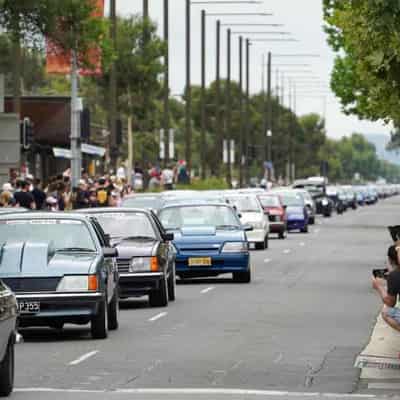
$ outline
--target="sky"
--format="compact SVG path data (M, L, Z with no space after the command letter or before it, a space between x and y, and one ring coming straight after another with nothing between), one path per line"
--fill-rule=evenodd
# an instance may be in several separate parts
M387 134L391 131L388 126L378 122L361 121L356 117L345 116L341 111L340 104L329 88L329 81L335 55L326 43L326 36L323 31L322 0L265 0L258 4L195 4L197 0L193 0L192 8L192 55L191 64L192 84L200 84L200 13L203 8L209 13L272 13L272 16L207 16L207 45L206 49L207 67L207 84L215 80L215 25L218 18L224 23L285 24L281 27L255 26L244 27L232 26L233 31L289 32L291 35L259 34L246 35L252 38L293 38L297 41L273 42L253 42L251 49L250 84L252 94L258 92L262 89L262 65L263 55L272 52L273 78L277 68L284 71L287 77L291 76L293 81L297 82L297 92L296 111L298 115L316 112L325 117L328 136L337 138L356 132L367 134ZM185 84L185 0L170 0L170 84L172 93L177 96L183 92ZM125 15L141 13L142 0L117 0L117 14ZM163 0L150 0L150 16L157 24L161 36L163 27ZM232 40L232 75L234 80L238 80L238 34L234 34ZM223 27L221 41L221 65L222 77L226 72L226 27ZM302 57L279 57L274 55L291 54L315 54L319 57L308 58ZM310 84L310 75L319 83ZM284 66L288 64L302 64L300 66Z

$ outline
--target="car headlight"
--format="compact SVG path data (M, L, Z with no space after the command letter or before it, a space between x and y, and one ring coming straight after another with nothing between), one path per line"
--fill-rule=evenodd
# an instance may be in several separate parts
M329 203L327 199L322 199L321 203L322 203L323 206L327 206Z
M87 276L81 275L83 276L64 276L58 285L56 291L61 292L77 292L90 291L94 291L98 290L98 280L96 275L85 275Z
M133 259L132 257L129 267L129 272L135 273L136 272L158 272L159 270L159 266L157 257L134 257Z
M221 252L224 253L238 253L247 252L248 250L248 243L246 242L226 242L223 247Z

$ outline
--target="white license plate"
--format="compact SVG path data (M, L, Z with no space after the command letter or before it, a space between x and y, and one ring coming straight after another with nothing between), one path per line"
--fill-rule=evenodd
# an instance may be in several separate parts
M19 301L18 303L18 307L19 313L24 314L32 314L39 313L40 311L40 302L36 301Z

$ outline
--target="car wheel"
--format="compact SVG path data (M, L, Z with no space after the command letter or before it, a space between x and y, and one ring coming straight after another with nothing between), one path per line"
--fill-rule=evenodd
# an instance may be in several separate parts
M111 330L117 330L119 326L118 320L119 306L119 301L118 294L117 290L116 290L112 299L109 305L108 306L108 329Z
M251 281L251 270L249 267L248 271L244 272L237 272L233 273L233 281L237 283L250 283Z
M151 292L149 296L149 302L151 307L166 307L168 304L168 288L167 279L164 277L160 283L160 288L157 290Z
M308 225L305 226L305 227L301 229L301 233L308 233L309 229L308 230Z
M91 320L91 332L93 339L103 339L107 338L108 334L107 324L108 320L107 313L108 309L107 302L107 296L105 296L105 299L100 303L97 315L93 316Z
M287 231L285 230L281 232L280 232L278 236L280 240L281 239L286 239L287 235Z
M2 397L9 396L13 389L14 383L14 372L15 368L14 359L14 341L10 339L5 356L3 360L0 365L0 396Z
M269 239L268 234L265 238L264 243L264 248L267 249L268 249L269 245Z
M315 223L315 217L314 216L309 218L309 223L310 225L314 225Z
M170 301L174 301L176 297L175 295L176 287L175 268L175 264L173 267L173 270L170 275L168 279L168 300Z
M327 211L329 212L325 212L324 215L324 217L328 218L331 217L331 212Z
M255 249L258 250L264 250L265 248L265 241L261 242L256 242L255 245Z

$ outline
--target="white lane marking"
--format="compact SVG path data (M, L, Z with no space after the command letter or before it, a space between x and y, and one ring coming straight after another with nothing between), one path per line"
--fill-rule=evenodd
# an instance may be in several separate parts
M212 287L208 287L200 291L202 292L199 293L203 294L207 293L215 289L215 287L211 286Z
M154 316L147 321L152 322L153 322L157 320L166 316L167 314L167 312L162 312Z
M305 245L305 243L304 242L300 242L299 245L300 247L304 247Z
M291 249L286 249L282 252L285 254L287 254L291 253Z
M98 349L85 354L78 358L70 362L68 365L73 366L77 365L99 353Z
M265 260L264 258L264 263L270 263L272 260L268 258L266 258Z
M207 388L197 389L196 388L190 389L172 389L174 388L158 389L146 388L106 390L65 389L49 388L41 388L17 388L13 391L21 393L38 393L42 392L57 393L86 393L131 394L143 394L188 395L226 395L247 396L251 395L256 396L296 397L318 397L337 398L342 399L346 398L369 399L374 399L378 397L377 395L369 394L357 394L335 393L307 392L296 392L265 390L228 389Z
M275 359L274 358L273 363L280 363L278 362L282 361L283 357L283 354L281 353L279 353Z

